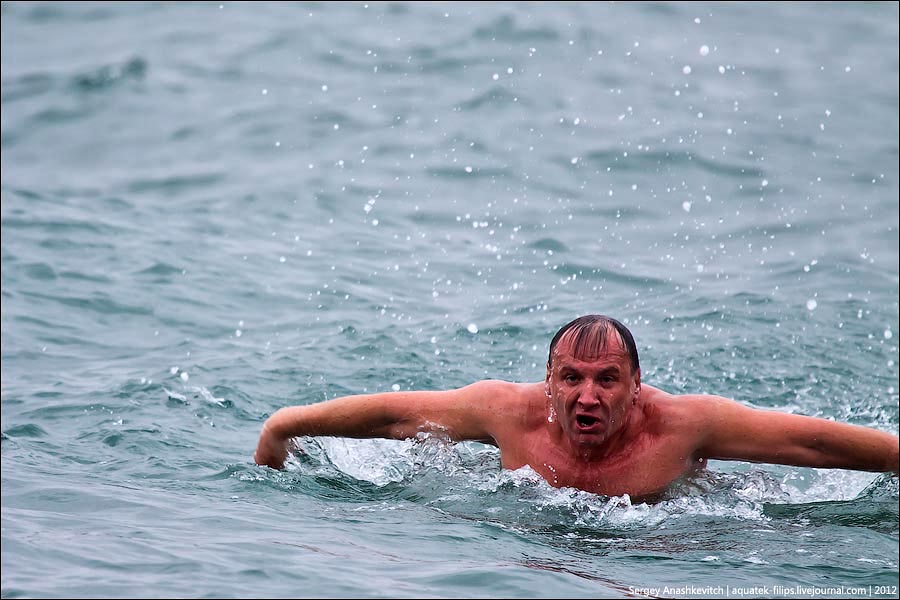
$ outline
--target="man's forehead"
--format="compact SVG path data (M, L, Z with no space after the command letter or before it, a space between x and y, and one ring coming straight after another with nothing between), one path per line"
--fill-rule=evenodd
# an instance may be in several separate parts
M581 344L581 348L576 349L574 335L564 334L554 349L554 357L560 359L571 358L581 361L595 362L605 360L616 360L628 357L628 353L618 332L611 328L607 331L603 344Z

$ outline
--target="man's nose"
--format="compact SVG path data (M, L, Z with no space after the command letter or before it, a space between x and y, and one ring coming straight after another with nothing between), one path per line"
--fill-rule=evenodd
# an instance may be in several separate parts
M602 399L601 390L596 386L591 383L585 383L579 391L578 402L583 405L590 405L602 403Z

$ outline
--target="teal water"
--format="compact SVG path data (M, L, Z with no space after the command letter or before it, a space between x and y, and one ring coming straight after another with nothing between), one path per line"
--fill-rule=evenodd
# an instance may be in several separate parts
M503 472L495 449L477 444L332 439L300 440L306 452L279 473L253 465L252 455L263 420L280 406L369 391L454 388L482 378L539 381L551 334L577 315L599 311L627 322L639 344L645 381L669 391L719 393L752 405L898 431L898 132L898 4L483 3L2 3L2 597L631 597L640 592L669 597L811 597L897 597L898 576L898 479L871 473L718 462L653 506L550 487L526 470Z

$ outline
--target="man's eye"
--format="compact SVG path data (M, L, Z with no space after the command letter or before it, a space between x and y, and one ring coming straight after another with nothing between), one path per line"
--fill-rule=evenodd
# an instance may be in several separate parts
M578 380L577 376L573 375L568 375L564 377L564 381L568 383L574 383L578 381Z

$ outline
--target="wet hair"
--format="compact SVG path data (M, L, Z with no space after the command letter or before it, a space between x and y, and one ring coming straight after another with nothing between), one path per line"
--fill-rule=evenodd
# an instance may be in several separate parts
M597 356L607 347L609 340L609 335L613 330L618 334L629 357L632 371L636 373L640 367L638 353L634 339L627 327L616 319L602 315L592 314L580 317L563 326L555 335L550 344L547 367L551 369L554 351L559 341L565 336L571 339L574 357L592 357Z

